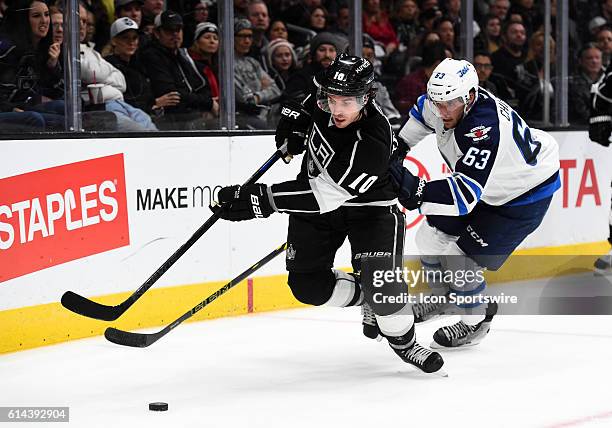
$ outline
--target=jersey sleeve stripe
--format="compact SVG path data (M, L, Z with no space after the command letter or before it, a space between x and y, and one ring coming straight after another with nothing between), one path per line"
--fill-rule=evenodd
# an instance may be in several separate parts
M459 214L460 215L464 215L468 213L468 210L465 202L458 188L454 177L448 177L448 182L449 180L454 195L458 210Z
M476 198L476 200L480 200L482 193L482 188L479 183L465 175L465 174L460 173L456 173L457 177L470 187L474 194Z

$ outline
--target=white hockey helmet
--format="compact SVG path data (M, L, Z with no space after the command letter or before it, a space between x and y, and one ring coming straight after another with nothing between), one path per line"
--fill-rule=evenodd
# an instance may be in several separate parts
M469 62L465 60L457 60L450 58L446 58L433 70L432 74L427 83L427 98L433 102L445 102L460 98L464 104L464 113L467 113L470 98L469 94L473 89L477 97L479 81L477 73L473 65Z

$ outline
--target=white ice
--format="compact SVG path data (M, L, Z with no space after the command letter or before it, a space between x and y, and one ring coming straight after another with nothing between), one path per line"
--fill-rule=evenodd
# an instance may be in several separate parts
M423 374L402 362L385 344L362 337L359 309L311 308L249 315L182 325L147 349L120 347L99 337L0 356L0 406L70 406L70 426L81 427L379 427L575 427L612 426L612 344L611 317L602 316L497 316L490 335L478 346L443 353L448 379ZM418 341L429 345L434 330L450 318L417 327ZM169 402L168 412L149 412L147 403L155 401ZM21 422L17 427L40 426Z

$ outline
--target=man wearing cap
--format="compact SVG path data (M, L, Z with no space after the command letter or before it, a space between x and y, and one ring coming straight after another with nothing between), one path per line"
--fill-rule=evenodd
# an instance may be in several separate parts
M116 18L120 18L127 17L134 21L138 25L139 43L139 53L151 42L151 36L142 31L143 23L143 11L142 13L143 0L115 0L115 14Z
M113 54L104 58L122 72L126 79L127 86L124 96L124 100L131 105L140 109L154 116L163 114L164 108L177 105L180 100L178 92L173 91L156 98L153 94L150 80L144 71L140 62L135 54L139 48L139 36L137 23L129 18L125 17L118 19L112 24L110 33Z
M325 32L321 32L310 41L310 62L301 69L292 75L287 82L287 86L282 97L286 99L302 100L314 90L312 80L315 75L321 71L328 68L335 58L340 50L340 46L342 43L341 35Z
M183 21L180 15L175 12L168 10L155 17L155 23L154 38L149 47L142 52L141 59L151 80L154 96L158 97L173 92L178 92L180 99L179 104L164 108L164 115L160 118L158 123L161 129L175 130L202 129L204 125L203 120L205 112L209 112L218 117L218 102L212 98L209 84L204 77L198 71L193 61L182 47L183 40Z
M236 97L237 121L241 127L260 129L267 129L267 110L261 106L270 106L280 98L281 92L275 82L262 67L258 61L248 55L252 45L253 37L253 31L251 21L244 19L235 19L234 24L235 77Z
M118 18L127 17L133 20L140 27L142 20L142 10L143 0L115 0L115 16Z

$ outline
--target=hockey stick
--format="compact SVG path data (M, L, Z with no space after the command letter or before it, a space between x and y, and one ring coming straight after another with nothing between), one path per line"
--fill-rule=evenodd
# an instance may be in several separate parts
M217 299L246 278L280 254L286 250L286 243L284 243L236 277L185 313L183 315L161 330L154 333L139 333L124 331L111 327L107 328L104 335L111 342L121 345L140 348L147 347L154 343L184 321L188 319L212 302Z
M61 300L62 305L67 309L75 313L88 317L107 321L111 321L115 320L119 317L127 310L191 247L208 230L213 226L220 217L220 210L217 210L204 224L199 227L193 235L170 256L143 284L124 301L118 305L114 306L110 306L98 303L73 292L68 290L62 297ZM286 144L274 152L274 153L243 185L253 184L278 160L286 155Z

